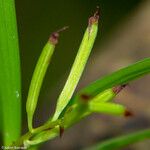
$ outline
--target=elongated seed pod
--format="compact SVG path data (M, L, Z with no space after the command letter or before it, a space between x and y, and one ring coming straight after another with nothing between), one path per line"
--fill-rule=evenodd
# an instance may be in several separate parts
M59 116L63 110L69 102L70 98L71 98L76 87L82 74L85 67L87 61L92 48L97 34L98 28L98 21L99 17L97 13L95 13L95 15L89 19L89 24L86 30L84 35L78 52L73 65L70 72L69 76L65 85L58 99L56 107L56 110L53 117L53 120L56 120Z
M39 94L44 77L49 64L56 45L58 41L58 36L60 35L56 32L51 35L48 41L44 47L36 65L32 78L31 83L29 89L28 97L27 99L26 108L28 120L28 127L30 131L31 133L33 128L32 126L32 122L34 113L37 105L37 101L39 96Z
M126 108L123 106L119 104L111 103L89 103L88 106L88 111L91 112L102 113L114 115L125 115L126 113Z

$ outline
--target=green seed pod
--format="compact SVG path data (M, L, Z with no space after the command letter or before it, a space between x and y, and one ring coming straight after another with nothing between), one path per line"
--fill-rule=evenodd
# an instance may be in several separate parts
M106 102L112 100L116 95L113 91L111 87L110 89L108 89L100 93L90 100L93 102Z
M28 119L28 126L31 133L33 129L32 124L33 116L36 108L39 95L39 94L44 77L49 64L56 45L58 41L58 36L60 35L56 32L51 35L49 41L48 41L43 49L36 66L33 74L29 90L26 106L27 115Z
M88 108L89 114L93 112L106 113L106 114L119 115L124 115L122 114L126 115L125 113L127 112L124 106L121 106L123 105L107 102L110 101L127 85L120 85L115 87L114 87L106 90L100 93L89 101L88 104Z
M103 103L110 101L126 86L124 85L120 85L106 90L100 93L96 96L93 98L92 98L89 96L85 95L81 95L81 99L77 101L76 102L76 103L67 108L64 114L63 120L64 124L63 126L66 127L70 126L70 125L75 123L77 122L86 116L92 114L90 113L94 112L88 109L96 105L95 109L97 109L101 112L103 112L104 109L104 113L107 113L107 111L113 114L118 114L118 113L122 114L123 110L124 107L117 104L111 103L106 103L106 107L105 109L105 104L103 105ZM111 108L111 105L109 104L112 104L112 110L107 110L107 107ZM104 108L96 108L100 105L104 106Z
M109 114L114 115L125 115L126 113L126 108L123 106L119 104L111 103L106 103L102 102L104 103L89 103L88 107L88 111L92 113L92 112L101 113Z
M93 98L90 100L93 102L107 102L111 100L123 89L125 89L123 88L127 85L118 85L120 86L116 86L112 88L109 88L109 89L102 91L104 92L101 92Z
M58 99L56 107L56 110L54 114L53 119L54 120L58 119L59 116L64 109L66 107L70 100L77 85L82 74L89 56L90 53L92 49L93 45L94 44L98 29L98 21L99 15L98 17L97 11L94 16L89 19L89 24L86 30L84 35L78 52L73 65L66 83Z

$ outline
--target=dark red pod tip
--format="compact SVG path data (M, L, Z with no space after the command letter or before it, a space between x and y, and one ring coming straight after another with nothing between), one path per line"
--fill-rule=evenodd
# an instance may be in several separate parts
M89 18L89 25L90 27L93 23L97 23L99 19L99 13L100 15L99 11L100 13L99 8L99 6L97 6L97 9L93 16Z
M69 28L70 27L66 26L60 29L55 32L52 33L49 39L50 42L55 45L58 43L59 33Z
M60 126L59 127L59 133L60 139L63 135L64 131L64 127Z
M56 45L58 42L59 33L57 32L53 32L55 33L52 33L49 39L49 40L52 44Z
M131 111L127 110L125 110L124 115L125 117L129 117L133 116L133 113Z
M127 86L127 84L122 84L124 85L118 85L120 86L113 87L113 91L116 95L117 94Z
M82 101L86 102L90 100L91 98L91 96L86 94L81 94L80 97Z

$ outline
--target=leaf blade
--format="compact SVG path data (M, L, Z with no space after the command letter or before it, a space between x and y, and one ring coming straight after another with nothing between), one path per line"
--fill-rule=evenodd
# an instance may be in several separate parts
M138 131L134 133L129 134L114 138L114 139L107 140L96 145L90 148L85 149L87 150L114 150L122 148L130 144L132 144L136 142L142 141L150 138L150 129L146 129L144 130Z
M20 69L19 50L18 41L17 28L15 10L15 5L13 0L0 0L0 23L0 66L1 70L0 77L0 98L1 108L2 129L4 145L8 145L12 142L16 140L20 135L21 123L21 92Z

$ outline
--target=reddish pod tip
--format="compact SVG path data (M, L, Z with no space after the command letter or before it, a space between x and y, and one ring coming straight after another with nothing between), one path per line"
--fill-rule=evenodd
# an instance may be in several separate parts
M86 101L85 102L89 101L91 97L89 95L85 94L81 94L80 96L82 101Z
M133 116L133 113L130 111L126 110L124 114L125 117L129 117Z
M52 33L49 39L49 40L52 44L56 45L58 42L59 33L55 32L53 33Z
M123 84L125 85L121 85L114 87L113 86L113 91L116 95L117 94L124 89L127 85L128 84Z
M97 6L97 9L93 16L89 18L89 25L90 27L93 23L97 23L99 19L99 13L100 15L99 10L99 6Z
M60 29L55 32L52 33L49 39L50 42L55 45L58 43L59 33L69 28L69 26L66 26Z
M64 132L64 129L61 125L59 128L60 132L59 130L60 139L62 137Z

